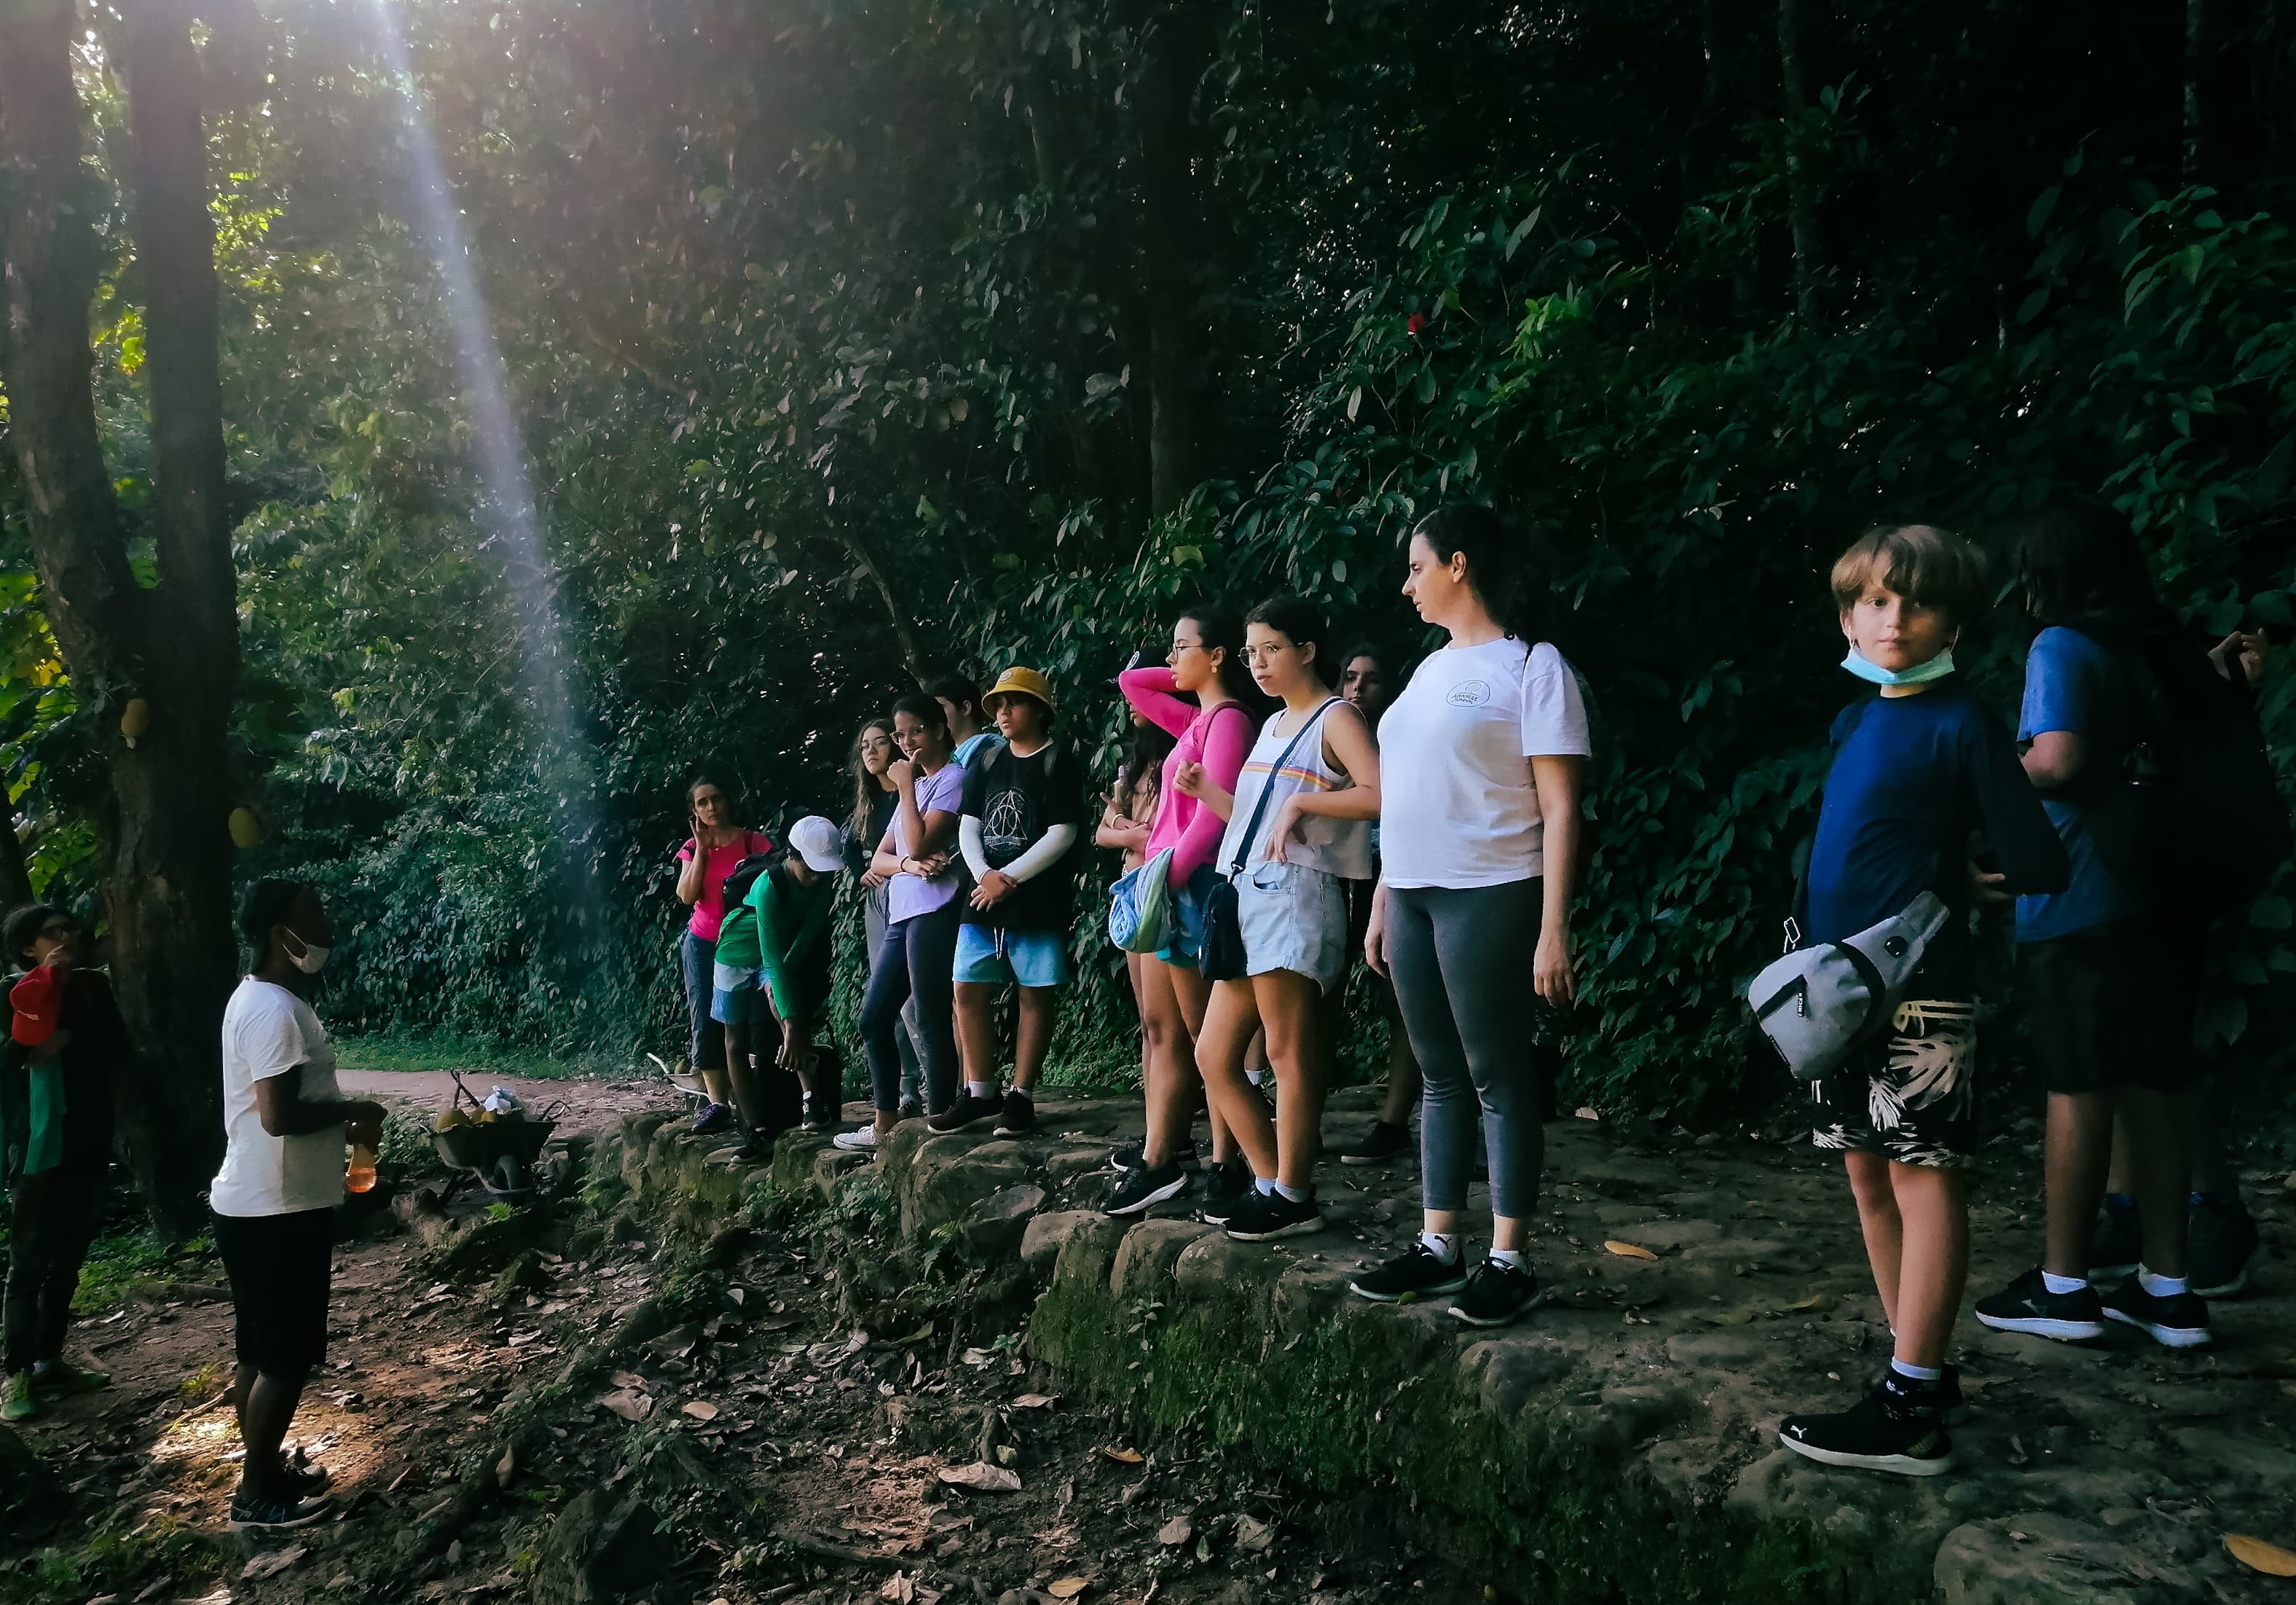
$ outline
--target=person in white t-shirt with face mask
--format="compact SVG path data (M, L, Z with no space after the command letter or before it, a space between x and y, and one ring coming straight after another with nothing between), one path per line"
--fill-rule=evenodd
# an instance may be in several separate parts
M214 1234L234 1302L237 1368L232 1390L245 1453L241 1480L230 1503L231 1531L301 1527L326 1515L324 1470L287 1464L281 1451L307 1379L324 1357L336 1206L345 1196L346 1145L379 1146L384 1110L373 1102L340 1098L333 1049L307 997L334 942L331 924L316 889L291 880L264 879L249 889L240 923L256 963L228 1000L223 1022L222 1050L226 1154L209 1190Z
M1406 591L1425 621L1449 632L1448 646L1428 655L1380 723L1382 873L1365 941L1366 961L1392 976L1401 1013L1424 1078L1422 1111L1423 1232L1410 1251L1351 1284L1359 1296L1387 1303L1456 1293L1450 1313L1473 1326L1503 1326L1527 1312L1542 1296L1522 1255L1538 1185L1542 1145L1530 1018L1521 1006L1521 965L1529 954L1536 992L1550 1008L1566 1006L1576 994L1568 926L1577 866L1584 763L1590 751L1584 700L1575 672L1538 628L1546 587L1521 539L1488 509L1460 505L1432 513L1411 537ZM1479 1120L1488 1153L1494 1231L1489 1256L1469 1275L1460 1232Z

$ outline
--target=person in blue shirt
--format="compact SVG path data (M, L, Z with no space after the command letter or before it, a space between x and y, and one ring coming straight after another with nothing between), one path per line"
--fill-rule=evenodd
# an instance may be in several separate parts
M2143 735L2131 654L2144 638L2175 627L2154 597L2140 545L2127 518L2103 503L2063 497L2043 506L2021 534L2017 553L2030 613L2041 627L2029 650L2019 737L2029 744L2023 761L2071 858L2071 882L2061 894L2020 898L2016 918L2021 985L2033 1051L2047 1091L2044 1261L1976 1307L1979 1319L1992 1328L2076 1342L2102 1337L2108 1319L2136 1326L2169 1347L2194 1347L2210 1341L2208 1305L2186 1277L2186 1197L2193 1172L2191 1025L2198 1001L2206 922L2163 905L2148 876L2143 799L2128 762ZM2108 1179L2116 1111L2130 1133L2128 1175L2137 1239L2119 1249L2092 1244Z
M2068 879L2066 856L2000 722L1954 678L1953 645L1988 597L1983 556L1956 535L1920 524L1876 530L1855 543L1834 565L1830 582L1849 650L1842 667L1880 688L1878 696L1846 710L1833 724L1834 754L1808 863L1806 941L1838 942L1896 915L1923 891L1934 893L1952 913L1931 943L1886 1035L1858 1051L1844 1067L1812 1083L1814 1145L1842 1153L1884 1313L1895 1337L1890 1369L1859 1403L1846 1412L1787 1416L1778 1432L1785 1447L1824 1463L1926 1477L1951 1469L1953 1452L1943 1421L1959 1402L1958 1382L1943 1358L1965 1284L1969 1234L1965 1172L1974 1156L1973 1085L1976 972L1968 925L1979 897L2062 889ZM1981 831L1998 868L1981 876L1972 867L1972 837Z

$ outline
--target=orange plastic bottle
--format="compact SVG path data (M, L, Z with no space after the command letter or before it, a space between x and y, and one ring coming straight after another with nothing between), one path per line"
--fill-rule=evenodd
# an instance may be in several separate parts
M377 1182L377 1149L372 1146L365 1144L353 1144L350 1148L345 1183L348 1192L365 1193L373 1189Z

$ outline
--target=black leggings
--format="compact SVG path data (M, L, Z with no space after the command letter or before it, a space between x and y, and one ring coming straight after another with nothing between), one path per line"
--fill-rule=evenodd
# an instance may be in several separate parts
M105 1178L104 1159L72 1159L47 1171L20 1178L14 1193L4 1296L4 1368L11 1374L60 1357L70 1319L70 1305L86 1256L100 1224Z
M955 952L963 909L954 900L939 910L889 925L873 959L859 1020L869 1064L875 1109L890 1115L898 1108L902 1065L896 1039L903 1007L914 992L918 1002L914 1014L929 1114L939 1114L954 1102L959 1073L953 1024Z

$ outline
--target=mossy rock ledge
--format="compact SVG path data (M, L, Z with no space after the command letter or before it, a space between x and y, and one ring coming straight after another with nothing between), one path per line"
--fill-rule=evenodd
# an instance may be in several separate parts
M1774 1429L1787 1411L1845 1406L1887 1361L1888 1341L1839 1170L1803 1149L1737 1140L1658 1150L1615 1142L1591 1122L1555 1123L1533 1255L1551 1298L1517 1328L1486 1334L1463 1327L1443 1305L1372 1306L1348 1293L1349 1277L1407 1242L1416 1224L1415 1167L1322 1168L1326 1230L1275 1245L1245 1245L1185 1217L1185 1198L1131 1222L1095 1211L1110 1140L1138 1132L1136 1101L1076 1098L1044 1104L1037 1135L1000 1140L981 1126L943 1136L906 1122L873 1162L791 1132L764 1166L736 1163L726 1138L697 1138L659 1116L636 1117L600 1140L591 1185L672 1226L705 1234L740 1212L801 1219L844 1281L848 1313L874 1331L907 1318L897 1290L933 1268L972 1267L980 1297L1025 1313L1027 1353L1050 1387L1116 1403L1146 1433L1198 1433L1302 1485L1332 1515L1380 1530L1399 1526L1487 1568L1509 1595L1570 1601L1946 1601L1948 1605L2133 1605L2280 1600L2293 1584L2249 1571L2226 1552L2226 1532L2296 1543L2296 1296L2272 1287L2217 1308L2216 1347L2171 1354L2136 1335L2085 1349L1988 1332L1965 1316L1955 1354L1973 1413L1956 1429L1956 1472L1918 1480L1830 1469L1784 1451ZM1998 1285L2038 1247L2038 1210L1980 1207L1974 1291ZM1329 1135L1344 1141L1368 1120L1368 1092L1334 1095ZM2258 1206L2271 1245L2289 1212L2276 1191Z

